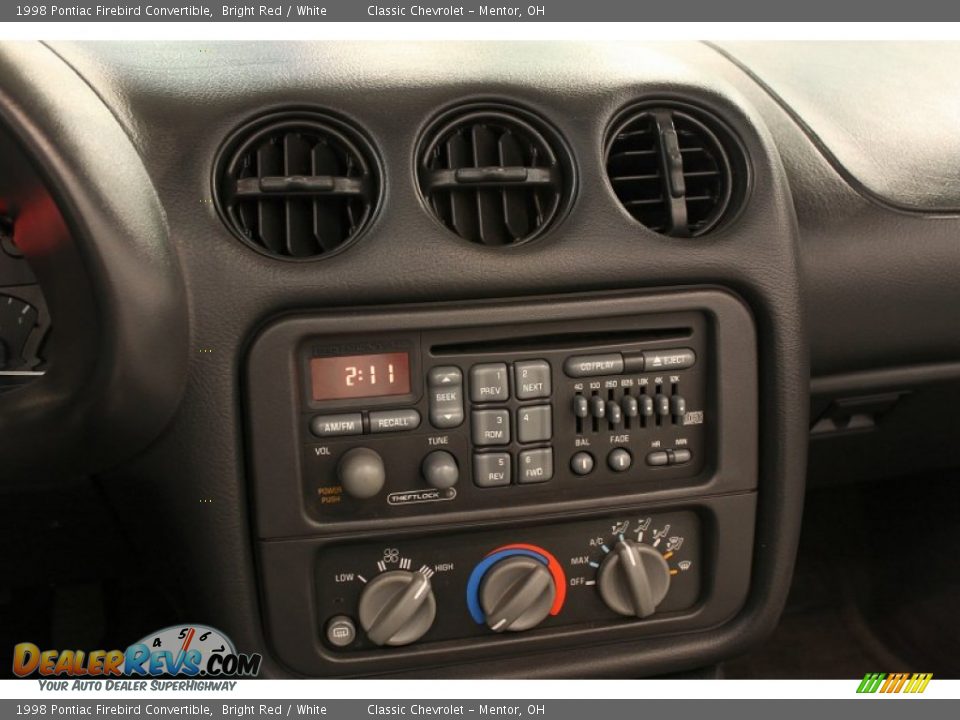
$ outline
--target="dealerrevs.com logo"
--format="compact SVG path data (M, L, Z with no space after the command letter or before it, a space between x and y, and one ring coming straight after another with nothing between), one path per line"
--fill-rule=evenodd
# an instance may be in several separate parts
M36 674L42 677L92 678L120 678L184 676L189 678L230 677L255 677L259 672L262 655L238 653L229 637L214 628L202 625L170 626L147 636L123 650L41 650L37 645L27 642L16 644L13 655L13 673L19 677L28 677Z

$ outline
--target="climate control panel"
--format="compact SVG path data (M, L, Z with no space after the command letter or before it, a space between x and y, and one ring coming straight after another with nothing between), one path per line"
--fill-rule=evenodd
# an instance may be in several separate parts
M690 610L700 598L702 553L700 520L694 511L646 514L630 513L527 530L465 533L445 537L443 544L421 539L329 547L316 559L319 634L331 650L347 652L456 639L520 633L579 625L613 624Z

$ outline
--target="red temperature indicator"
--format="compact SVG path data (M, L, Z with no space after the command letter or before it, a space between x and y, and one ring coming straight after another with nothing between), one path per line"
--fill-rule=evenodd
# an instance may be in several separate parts
M310 366L313 400L318 401L385 396L404 395L410 393L410 369L409 354L405 352L316 358L311 359Z

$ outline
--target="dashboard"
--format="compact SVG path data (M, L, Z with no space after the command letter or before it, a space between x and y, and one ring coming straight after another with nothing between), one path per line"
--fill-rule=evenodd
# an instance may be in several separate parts
M959 373L956 183L942 182L948 168L918 172L941 156L913 120L891 118L897 83L856 81L890 47L819 44L335 43L107 43L0 43L0 217L0 453L6 490L94 475L124 534L137 538L146 517L162 520L164 548L145 551L186 617L226 630L238 646L263 652L269 676L636 677L694 671L743 653L770 635L788 599L807 485L957 465L960 452L934 432ZM957 82L913 72L956 50L939 46L883 64L884 72L922 83ZM870 122L889 138L908 129L918 137L898 155L857 135ZM946 117L959 93L946 93L928 112Z

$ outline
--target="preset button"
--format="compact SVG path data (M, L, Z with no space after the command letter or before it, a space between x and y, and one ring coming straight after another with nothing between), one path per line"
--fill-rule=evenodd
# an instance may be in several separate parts
M553 475L553 453L551 448L543 448L521 452L519 456L519 483L534 483L545 482L551 479Z
M503 401L509 399L509 390L506 363L491 363L472 366L470 373L470 390L471 400L476 403Z
M551 367L545 360L535 360L515 363L515 382L517 398L522 400L551 397Z
M478 446L495 445L504 445L509 443L510 437L510 414L508 410L480 410L472 412L472 439L474 444Z
M519 442L524 443L544 441L550 439L552 435L552 414L550 405L536 405L538 406L521 407L517 412L517 437Z
M509 453L479 453L474 455L474 483L480 487L494 487L510 485L511 480L511 459Z

